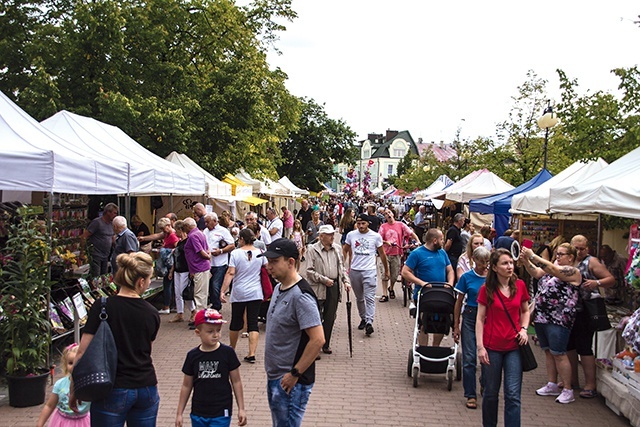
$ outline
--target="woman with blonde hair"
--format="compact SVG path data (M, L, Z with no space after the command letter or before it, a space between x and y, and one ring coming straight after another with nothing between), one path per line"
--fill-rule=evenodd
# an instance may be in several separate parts
M456 269L456 277L460 278L463 274L470 270L474 268L473 255L474 250L478 247L484 245L484 239L482 235L478 233L474 233L469 239L467 243L465 252L459 257L458 262Z
M117 295L109 297L106 303L107 321L113 333L117 351L117 367L114 387L109 396L104 399L92 402L90 411L93 425L124 426L125 422L130 427L155 425L159 406L159 396L157 386L157 379L151 356L153 342L156 338L160 325L160 318L157 310L148 302L141 297L149 287L153 273L153 259L148 254L138 252L129 254L120 254L116 260L119 267L114 280L119 289ZM98 329L100 323L101 305L97 300L91 307L75 359L76 365L82 357ZM69 406L73 409L77 408L77 400L71 390L69 398Z

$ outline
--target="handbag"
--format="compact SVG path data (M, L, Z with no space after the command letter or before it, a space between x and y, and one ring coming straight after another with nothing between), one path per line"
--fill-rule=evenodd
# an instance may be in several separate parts
M603 298L592 298L587 300L583 299L583 306L587 313L589 318L589 329L593 331L604 331L612 328L607 314L605 302Z
M519 350L521 358L521 363L523 372L527 372L536 369L538 365L532 350L528 342L526 344L522 345L519 344ZM506 313L517 335L519 331L511 317L502 298L502 297L497 290L498 298L501 302Z
M260 273L261 285L263 293L263 301L266 301L270 299L273 293L273 289L274 285L272 279L267 270L266 267L262 266Z
M107 320L108 316L106 310L106 297L101 297L100 324L94 336L83 355L74 367L72 374L75 397L81 401L97 401L105 398L110 394L115 382L117 363L117 350L114 338Z
M188 301L193 301L194 299L194 293L195 285L194 280L191 276L189 279L188 285L183 289L181 296L182 296L183 300Z

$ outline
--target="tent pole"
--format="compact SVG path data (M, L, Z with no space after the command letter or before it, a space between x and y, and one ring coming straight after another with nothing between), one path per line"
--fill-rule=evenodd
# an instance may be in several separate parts
M597 244L595 254L596 252L596 257L600 258L599 257L600 249L602 242L601 243L602 235L602 214L598 212L597 229Z

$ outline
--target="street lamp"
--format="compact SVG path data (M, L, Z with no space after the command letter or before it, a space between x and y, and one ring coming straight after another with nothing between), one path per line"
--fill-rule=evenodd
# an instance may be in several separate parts
M547 106L545 109L542 116L537 121L538 127L545 130L545 137L543 151L544 149L544 169L548 168L547 167L547 147L548 141L549 129L555 126L560 122L557 116L553 111L549 100Z

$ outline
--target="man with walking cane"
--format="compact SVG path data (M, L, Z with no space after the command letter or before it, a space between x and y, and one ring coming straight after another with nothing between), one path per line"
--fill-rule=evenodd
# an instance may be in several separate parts
M338 304L341 299L341 292L343 283L348 293L351 287L348 276L345 271L341 246L334 243L335 231L331 225L321 225L318 231L319 235L318 242L309 247L307 262L307 278L318 299L325 338L325 343L321 351L326 354L332 354L330 342L337 311Z

